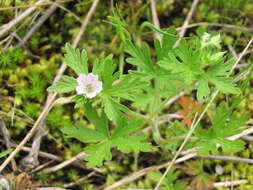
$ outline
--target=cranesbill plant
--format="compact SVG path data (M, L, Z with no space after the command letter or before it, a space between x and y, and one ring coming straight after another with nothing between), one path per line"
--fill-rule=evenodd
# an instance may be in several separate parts
M119 20L115 19L111 21L116 27L120 34L126 55L126 63L133 65L133 70L124 70L126 74L120 73L113 61L113 56L111 55L101 59L97 59L92 65L92 69L88 69L88 57L85 50L74 49L70 44L66 44L66 52L64 61L69 67L75 71L76 76L63 76L60 81L55 83L47 89L51 92L64 93L73 92L76 94L74 98L77 106L85 109L86 118L93 124L93 129L83 125L79 122L73 127L68 126L62 129L64 134L87 144L85 151L89 156L85 158L89 167L101 166L105 160L112 160L111 148L115 146L119 150L124 153L134 152L135 153L151 151L151 145L147 140L146 135L135 135L142 127L148 124L154 126L153 133L156 143L160 143L161 137L159 133L157 117L161 114L166 107L167 101L176 94L181 91L196 93L196 100L203 102L209 99L210 93L216 90L222 93L227 94L240 94L241 90L235 84L233 78L229 76L230 70L235 61L228 58L225 52L221 51L220 39L220 35L212 35L205 33L201 36L188 39L182 39L178 47L173 46L178 39L173 28L165 32L155 29L162 34L162 41L154 41L155 53L151 56L150 46L146 44L135 44L130 35ZM224 152L235 152L239 151L244 147L241 141L234 142L227 139L228 136L238 133L240 126L244 124L247 118L238 118L237 114L232 114L233 109L222 103L218 110L217 115L213 116L212 121L212 126L207 128L199 126L195 133L196 143L199 147L199 153L204 154L217 153L220 146ZM147 114L144 116L137 111Z

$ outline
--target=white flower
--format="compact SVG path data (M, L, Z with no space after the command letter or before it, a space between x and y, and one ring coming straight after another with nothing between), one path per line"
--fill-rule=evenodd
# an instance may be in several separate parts
M222 166L218 164L218 165L215 166L215 171L217 175L222 175L223 174L223 170Z
M89 75L81 74L79 75L77 79L78 86L76 88L77 94L83 94L88 98L92 98L96 96L96 95L102 91L102 82L98 80L98 75L95 75L91 73L87 74Z
M202 35L201 40L201 47L202 49L209 46L213 46L217 48L220 48L221 39L220 34L219 34L212 36L208 33L206 32Z

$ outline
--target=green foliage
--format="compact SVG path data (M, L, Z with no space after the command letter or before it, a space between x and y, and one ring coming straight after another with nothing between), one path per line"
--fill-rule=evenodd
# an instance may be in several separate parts
M58 130L64 127L65 126L70 126L71 124L71 122L68 116L64 115L64 114L66 110L59 106L55 106L49 114L47 118L47 126L51 129L56 129Z
M27 115L33 118L35 118L37 115L39 111L39 106L36 104L35 104L29 103L31 104L27 104L24 106L24 110Z
M101 113L101 116L99 116L97 112L91 105L92 104L87 103L84 105L85 109L86 117L87 117L89 121L91 121L94 126L95 126L97 131L101 133L106 137L109 137L108 120L104 112Z
M229 75L230 70L234 62L228 59L224 56L225 52L220 52L220 35L212 36L206 33L200 38L196 37L189 40L182 39L178 47L173 47L178 38L176 37L174 28L166 31L157 30L162 35L162 42L155 40L155 57L151 57L151 51L148 45L136 45L127 34L126 30L123 30L124 24L117 19L112 22L122 34L122 39L125 51L129 56L126 61L135 66L136 70L128 70L126 74L120 73L113 61L112 55L100 59L96 59L93 65L92 73L97 74L103 85L103 90L96 99L88 99L82 95L78 95L73 99L77 102L76 106L80 108L84 107L85 111L85 115L94 128L92 128L88 125L77 123L75 127L63 127L62 132L69 137L74 138L84 143L89 143L85 149L85 152L90 155L85 158L89 167L101 166L104 161L112 159L111 147L114 146L122 152L127 153L133 152L136 153L149 151L151 147L149 143L145 142L146 135L133 136L134 133L138 131L143 122L129 116L133 112L130 107L123 104L127 99L131 104L147 112L151 119L157 117L163 109L168 99L174 95L181 89L189 88L191 90L197 90L197 97L199 101L208 96L213 88L223 93L229 93L236 94L240 93L239 88L235 87L233 80ZM234 151L238 151L242 146L241 141L230 142L226 137L235 133L239 123L230 124L239 118L233 115L230 122L225 122L230 116L229 112L224 117L223 123L213 121L213 125L210 129L201 131L199 136L200 152L216 152L216 145L220 145L224 151L228 151L230 146ZM73 48L70 44L66 45L65 63L75 71L77 75L81 74L88 74L87 60L88 60L86 51ZM70 76L63 76L61 81L56 83L47 89L48 91L62 93L74 91L77 85L76 79ZM96 108L92 106L93 102L102 106L99 114ZM184 186L176 185L171 181L167 183L166 189L171 184L180 189ZM229 132L225 130L222 134L217 132L223 130L221 126L226 127ZM177 149L177 142L169 148ZM223 113L226 111L223 106L219 113ZM110 120L114 128L110 129ZM175 131L174 135L179 135ZM146 24L148 27L154 27Z
M103 83L103 87L105 90L109 88L110 88L114 81L116 81L119 77L119 72L115 72L116 66L113 62L112 58L114 57L111 55L110 55L105 58L98 60L96 60L94 65L93 66L92 72L95 74L97 74L102 77Z
M126 113L130 111L127 107L119 103L113 99L114 98L108 97L106 96L103 100L103 102L104 110L108 118L113 121L117 123L120 118L121 118L123 113Z
M208 36L202 38L202 40L197 39L193 39L192 44L187 42L186 40L182 40L179 46L172 51L162 60L158 64L162 67L171 72L179 76L184 81L186 85L192 85L196 82L197 90L197 97L199 101L206 97L210 94L210 84L214 85L216 90L218 90L223 93L240 94L240 89L236 87L234 82L232 78L228 76L231 68L234 62L231 60L225 61L224 52L219 52L219 35L213 37L209 37L209 33Z
M66 51L64 62L78 74L88 74L88 70L87 63L88 60L87 53L85 50L80 51L79 49L74 49L71 45L67 43L65 47Z
M128 152L126 153L132 152L149 151L150 147L149 143L144 142L146 137L142 135L140 136L131 136L132 133L136 132L139 128L141 123L137 121L131 123L127 123L124 118L121 119L113 134L110 137L109 132L108 120L103 112L100 116L97 112L90 104L86 102L85 107L87 115L87 119L95 126L95 129L90 129L80 124L76 124L76 128L67 127L63 128L62 132L66 134L67 136L75 138L85 143L98 142L97 144L91 144L85 148L85 152L91 155L85 158L88 162L87 166L92 167L97 166L101 166L104 160L111 160L112 157L111 152L111 147L114 143L122 152Z
M110 135L109 130L109 125L108 120L106 116L103 112L99 115L94 107L90 103L86 103L84 107L85 107L87 119L95 126L95 129L91 129L78 123L75 128L73 127L66 127L61 130L66 136L75 138L82 142L87 143L93 143L97 142L97 144L91 144L85 148L85 152L91 155L84 159L89 162L86 164L90 167L98 166L102 165L104 160L111 160L112 157L111 152L111 146L115 144L117 148L123 152L127 153L132 152L138 152L142 151L145 152L151 149L149 143L143 141L147 138L143 135L139 136L130 136L139 129L141 123L139 121L135 121L128 123L125 118L118 119L118 124L114 131L112 135Z
M5 68L16 69L18 67L17 64L23 61L25 56L23 50L19 48L15 49L12 49L6 52L1 52L0 55L0 68Z
M110 179L107 184L98 176L89 181L84 185L76 188L91 190L107 187L117 182L124 175L128 175L131 169L135 170L137 165L141 168L163 163L170 159L172 155L166 153L177 151L189 129L183 123L181 119L171 119L167 117L167 113L182 113L176 101L168 107L164 106L166 101L183 90L187 96L196 96L204 106L215 89L221 92L201 122L204 127L198 126L205 135L206 130L212 130L216 109L216 104L224 99L228 102L233 102L236 96L230 95L230 91L238 93L238 89L231 78L227 77L234 61L229 59L231 52L223 52L228 49L226 45L231 45L239 55L240 51L246 46L251 28L244 29L240 26L251 26L252 8L252 0L204 0L198 5L193 17L192 24L204 21L215 23L224 23L240 27L236 28L218 27L205 24L189 29L184 39L190 52L199 49L200 53L198 63L203 74L197 74L193 76L192 84L188 84L183 75L159 64L167 59L171 53L178 61L185 65L176 52L178 48L173 47L178 38L174 29L158 29L148 22L141 24L143 20L151 20L150 7L150 1L113 1L99 4L84 36L78 46L84 47L89 55L89 65L93 73L99 75L99 80L103 82L103 91L95 98L90 100L82 95L76 95L73 99L76 104L74 110L71 104L54 107L49 113L46 123L51 135L44 138L46 145L50 144L50 152L57 155L68 159L92 145L102 145L90 148L89 155L90 160L102 159L94 162L102 163L111 159L111 148L118 149L122 152L135 152L135 142L138 146L143 136L133 136L144 131L151 137L147 140L153 143L152 131L141 130L140 126L144 127L153 126L158 123L162 139L156 145L155 151L144 154L135 154L135 163L133 163L133 155L123 155L116 152L116 156L101 169L102 173ZM17 35L11 35L7 33L1 43L0 49L9 49L0 53L0 92L1 112L10 115L15 111L14 126L8 129L14 141L19 141L16 137L24 136L28 129L27 115L35 120L43 108L46 95L45 89L53 80L46 76L55 74L62 59L62 44L75 38L80 28L79 17L86 14L93 1L80 1L62 4L74 14L61 10L56 12L57 17L53 14L47 21L50 27L41 27L25 44L25 48L13 49L19 41L16 37L23 38L29 28L36 23L38 13L32 14L20 23L13 31L17 31ZM182 171L182 175L177 175L175 180L168 185L166 180L175 179L169 175L160 189L179 189L175 184L181 181L188 183L188 189L205 189L213 186L213 182L226 181L226 175L232 172L237 177L252 181L252 167L248 164L214 161L210 159L197 159L181 164L178 170ZM156 8L161 26L181 27L191 5L191 1L163 1L156 2ZM63 137L59 130L64 127L73 126L72 122L82 123L73 128L79 132L79 128L87 128L100 133L115 139L87 143ZM44 185L51 184L65 184L77 180L79 170L66 168L50 175L40 172L35 175L37 180ZM243 84L245 88L240 88L244 96L249 96L237 107L242 115L253 110L252 95L248 84ZM160 178L160 173L158 180L150 181L146 175L141 179L118 189L152 189ZM209 142L215 143L214 137L205 138L200 134L203 138L196 142L196 134L186 145L186 149L198 146L199 141L202 145ZM1 2L2 7L18 6L37 3L35 0L28 1L16 0ZM2 26L16 16L15 9L7 11L1 11L0 20ZM243 64L236 69L236 74L250 72L250 68L244 66L253 60L249 54L242 59ZM193 37L199 28L204 32L213 29L219 31L221 35L209 35L205 34L201 37ZM252 146L250 142L238 155L246 158L250 157ZM67 92L75 93L76 84L62 80L62 88L73 88ZM219 162L224 170L224 174L219 176L214 174L213 166ZM117 4L122 11L121 15L115 12L113 17L108 16L112 11L113 4ZM153 34L151 30L160 34L163 39L152 44ZM124 44L130 41L132 44L131 51L122 52ZM251 184L241 184L240 189L253 189ZM112 27L102 23L100 18L109 19ZM142 114L145 121L140 121L131 115ZM85 107L87 102L98 111L94 114L89 108ZM233 113L229 116L224 115L226 126L231 120ZM67 70L66 74L75 79L76 75L71 71ZM41 60L45 60L37 71L29 68L40 65ZM224 151L220 145L216 149L222 156ZM104 123L100 121L103 115L108 124L104 128ZM121 170L113 170L114 163L120 166ZM127 121L123 125L121 119L127 115ZM96 153L96 149L102 149L101 157ZM11 119L4 118L9 127ZM201 165L203 172L196 172ZM105 54L115 54L101 58ZM99 117L98 121L94 121L93 117ZM16 105L13 110L13 97ZM151 68L143 69L150 64ZM97 65L100 71L95 71ZM213 153L210 149L207 154ZM51 61L56 56L56 61ZM127 130L132 130L128 135ZM27 55L24 60L25 51ZM221 41L226 44L221 45Z
M113 97L119 97L128 100L134 101L135 99L135 95L140 93L141 91L141 89L145 89L150 84L146 81L143 81L139 78L141 77L136 76L133 74L129 74L127 75L123 75L116 85L111 86L110 88L104 91L104 93Z
M85 148L85 152L88 154L90 154L90 156L86 157L85 160L88 161L87 166L90 167L101 166L103 163L103 161L108 161L112 159L112 155L110 150L111 148L112 143L110 140L106 140L98 144L89 145L89 146Z
M150 150L150 144L143 141L146 139L145 135L134 136L130 136L131 134L136 132L138 131L140 126L143 122L144 121L136 120L127 123L126 118L122 118L118 123L118 125L112 135L112 140L119 150L126 153L133 152L137 153L141 151L144 152L146 152Z
M103 90L101 94L102 100L102 104L104 107L104 111L109 119L115 122L121 117L121 112L129 112L129 109L118 101L118 98L122 98L128 100L135 101L135 95L142 91L148 84L146 81L140 81L140 76L131 74L123 75L119 79L119 72L115 72L116 67L115 66L111 55L110 55L103 59L97 60L93 66L92 73L99 75L103 82ZM67 54L65 56L65 60L66 64L72 68L78 74L82 73L86 74L88 73L87 66L87 55L85 51L76 50L71 47L71 45L67 44L66 47ZM53 92L64 93L73 91L76 89L77 83L75 78L68 76L63 76L61 81L57 82L51 86L47 89L49 92ZM78 95L73 99L77 101L77 108L85 104L87 101Z
M12 152L12 149L7 149L9 150L6 150L2 152L0 152L0 158L2 158L6 156L7 155Z
M180 173L178 171L174 171L172 168L165 179L162 184L160 189L163 190L171 190L169 189L178 190L185 190L187 189L186 184L178 180L177 180ZM162 175L160 172L150 172L148 175L148 177L152 180L156 182L158 182Z
M74 77L66 76L67 75L63 76L62 77L62 81L59 81L54 84L47 89L50 92L65 93L70 92L74 90L75 90L75 89L77 85L76 79L72 78Z
M198 129L196 132L196 136L200 139L196 142L199 147L198 152L201 154L217 154L220 147L224 152L237 152L243 149L244 142L242 140L238 140L232 141L227 139L227 137L237 134L240 132L239 127L243 126L247 120L247 115L239 115L235 112L233 112L233 107L232 109L228 107L225 103L221 103L212 119L212 126L207 129Z
M4 67L11 64L12 62L12 58L10 54L8 53L1 53L0 56L0 61L1 67Z
M125 51L131 55L133 57L127 59L127 62L131 64L136 65L140 68L147 72L148 73L153 74L154 72L154 70L151 58L149 46L145 45L144 47L141 47L137 45L135 45L129 40L127 40L124 45L125 47Z
M50 174L42 172L39 172L37 175L38 178L41 182L46 183L50 178Z
M46 77L42 74L34 72L28 76L28 85L20 84L21 85L17 87L17 91L16 93L22 97L20 98L26 99L30 98L36 100L41 100L44 98L45 94L43 93L47 84Z
M73 137L77 139L82 142L87 143L102 141L106 139L106 136L105 136L101 133L95 130L90 129L84 126L79 123L77 123L76 126L76 128L64 127L62 130L63 133L67 134L68 137Z
M178 147L182 141L183 140L177 139L179 140L174 140L168 141L168 139L173 139L173 137L183 137L187 135L188 131L188 130L185 126L185 125L178 121L177 121L169 125L172 126L166 130L166 138L164 142L164 144L165 148L172 151L176 151Z

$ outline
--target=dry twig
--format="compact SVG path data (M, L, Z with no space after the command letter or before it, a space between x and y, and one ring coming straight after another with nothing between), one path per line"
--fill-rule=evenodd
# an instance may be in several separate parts
M104 190L111 190L117 188L121 186L129 183L147 174L148 172L162 169L166 167L171 163L169 162L166 163L158 166L153 166L146 168L140 170L130 175L125 177L117 182L110 186L105 188ZM176 164L183 162L192 158L195 157L195 154L189 154L177 159L175 163L178 163Z
M226 187L235 186L248 183L248 180L237 180L236 181L232 181L220 182L213 183L215 184L213 185L215 188L222 187Z
M4 35L7 32L13 27L21 21L26 17L30 15L35 9L36 11L36 8L38 7L34 6L27 9L27 10L22 13L17 17L12 20L8 23L1 26L0 29L0 37ZM46 1L47 0L39 0L35 5L41 4L42 3Z
M190 21L197 6L199 2L199 0L194 0L191 7L189 12L183 24L182 29L179 33L179 38L176 42L174 46L175 47L177 47L179 44L182 38L185 34L187 28L186 28L189 24Z
M82 152L76 156L74 156L74 157L59 164L53 167L47 168L42 171L45 173L51 173L57 171L66 167L76 161L84 158L88 155L83 152Z
M28 171L34 168L39 165L39 161L38 157L40 148L40 144L42 137L46 135L47 133L47 131L43 131L45 130L40 127L43 126L45 121L43 121L40 125L39 130L38 128L39 133L36 133L36 134L33 141L32 145L31 150L28 155L29 156L24 157L21 161L21 165L25 171Z
M68 183L70 184L65 184L64 187L67 188L72 187L83 184L84 182L85 184L85 181L96 173L96 171L94 171L88 174L88 175L81 178L74 182Z
M250 28L244 27L228 24L213 23L207 22L198 22L200 23L196 23L190 24L186 26L179 27L175 30L179 31L183 31L182 30L191 28L205 25L207 26L211 26L220 27L228 28L236 30L240 30L245 32L249 32L249 33L253 32L253 28Z
M45 14L40 17L37 21L26 34L21 41L17 46L17 48L18 48L25 44L30 38L42 25L49 17L58 7L58 4L53 3L55 4L51 5L45 13Z
M47 6L53 4L58 3L56 4L71 2L69 1L74 1L72 0L64 0L60 1L52 2L45 3L41 3L31 4L19 6L12 7L8 7L0 8L0 11L9 10L19 9L22 8L37 7Z
M150 4L152 16L153 25L154 24L156 28L160 29L160 24L156 9L156 0L150 0ZM158 33L154 33L154 38L159 40L160 41L161 41L161 37Z
M44 158L52 160L59 162L63 162L64 161L63 158L60 157L53 154L41 151L39 151L38 155L43 158ZM81 169L87 170L87 168L83 165L85 164L78 162L80 161L76 161L71 164L72 165ZM28 153L32 151L33 150L29 147L25 147L25 146L21 148L21 151L28 152ZM14 148L18 146L17 144L11 142L11 147L15 147Z
M0 116L0 129L4 138L6 144L6 148L9 149L11 149L10 141L10 137L7 129L4 122ZM12 159L11 162L13 171L17 171L17 167L16 163L14 159Z

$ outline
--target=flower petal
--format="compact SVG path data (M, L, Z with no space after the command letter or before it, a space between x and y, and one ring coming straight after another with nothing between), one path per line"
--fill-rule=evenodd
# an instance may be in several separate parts
M101 92L103 88L102 87L102 82L101 81L97 81L95 85L96 85L96 92L99 93Z
M96 96L97 94L95 91L90 93L86 93L84 94L88 97L86 98L92 98Z
M87 81L95 81L93 82L98 81L98 75L94 75L93 73L89 73L87 76Z
M77 81L79 85L83 85L87 79L87 75L83 74L80 74L77 79Z
M99 79L98 75L92 74L94 73L89 73L88 75L80 74L76 80L77 80L78 86L76 88L77 94L83 94L88 98L92 98L96 96L97 94L101 92L103 88L102 87L102 83Z
M84 88L83 87L79 85L79 86L76 87L77 94L85 94Z

